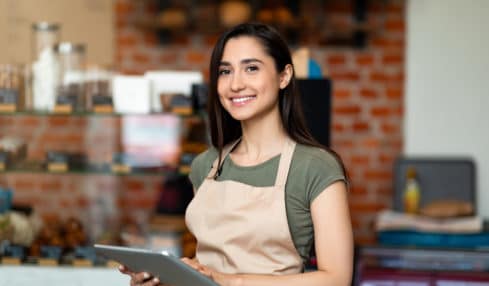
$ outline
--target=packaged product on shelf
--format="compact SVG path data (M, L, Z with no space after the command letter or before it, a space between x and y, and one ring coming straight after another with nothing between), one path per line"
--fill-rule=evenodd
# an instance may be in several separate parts
M108 113L113 112L112 90L111 83L112 76L112 72L107 69L102 68L97 66L92 66L87 68L85 72L85 108L87 111L91 111L99 113Z
M0 64L0 112L13 112L21 110L25 107L23 67L21 65L5 64Z
M0 161L4 163L4 169L8 168L11 165L13 165L25 159L27 155L27 143L21 138L13 136L5 136L0 139L0 149L1 157L4 159Z

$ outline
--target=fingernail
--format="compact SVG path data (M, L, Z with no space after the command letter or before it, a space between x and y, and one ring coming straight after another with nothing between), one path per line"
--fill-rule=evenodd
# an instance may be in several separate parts
M121 264L120 266L119 264L118 269L122 271L124 268Z
M159 279L158 278L154 278L153 281L155 283L159 283Z
M149 273L145 273L147 272L143 273L143 277L144 279L148 279L150 277Z

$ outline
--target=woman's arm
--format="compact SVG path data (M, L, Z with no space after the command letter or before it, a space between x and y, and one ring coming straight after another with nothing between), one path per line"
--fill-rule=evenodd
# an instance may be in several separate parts
M329 186L312 202L311 210L315 236L315 242L318 267L317 271L308 272L299 274L278 276L272 275L231 275L210 271L212 278L221 285L245 286L249 285L258 286L268 286L279 285L284 286L291 285L326 286L330 285L339 286L347 286L351 284L353 268L353 238L348 203L346 187L344 181L338 181Z

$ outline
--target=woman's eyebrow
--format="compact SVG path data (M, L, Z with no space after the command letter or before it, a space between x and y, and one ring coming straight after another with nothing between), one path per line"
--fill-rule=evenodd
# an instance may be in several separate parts
M247 59L244 59L239 62L242 64L247 64L255 62L262 63L263 63L263 61L255 58L251 58ZM231 63L226 61L221 61L219 65L220 66L231 66Z

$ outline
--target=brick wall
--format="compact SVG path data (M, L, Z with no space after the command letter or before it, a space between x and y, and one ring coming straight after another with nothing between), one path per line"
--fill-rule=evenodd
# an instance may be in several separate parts
M369 37L366 48L358 49L345 47L311 46L312 56L321 66L325 74L333 79L332 147L343 157L351 179L350 203L356 243L369 243L375 240L372 222L378 210L390 206L392 198L392 168L394 159L401 153L403 141L402 134L405 32L405 3L401 0L369 1L368 21L374 28ZM101 224L112 225L109 221L115 217L127 216L135 220L144 220L153 210L161 180L160 176L130 177L114 177L106 175L70 175L12 174L1 179L16 190L15 201L33 203L43 216L70 215L81 216L89 224L97 223L97 217L106 218ZM185 35L176 37L171 44L160 45L154 32L136 27L132 20L141 15L153 16L156 8L148 1L115 0L116 18L116 67L119 71L130 74L140 74L149 69L170 69L201 70L206 76L211 49L216 35ZM88 150L91 158L105 158L115 150L117 134L106 133L107 130L117 130L117 119L81 117L33 117L24 116L15 118L0 117L0 134L13 133L25 138L30 142L29 157L41 159L46 150L57 147L80 148ZM328 10L335 22L346 25L351 22L351 5L344 1L331 1Z

